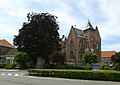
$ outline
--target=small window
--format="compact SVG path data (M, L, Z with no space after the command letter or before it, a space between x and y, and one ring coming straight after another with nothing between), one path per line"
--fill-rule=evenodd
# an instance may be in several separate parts
M101 60L104 60L104 58L101 58Z
M85 48L89 48L89 42L86 42L85 44Z
M10 63L10 59L6 59L6 63Z
M105 58L105 60L108 60L108 58Z

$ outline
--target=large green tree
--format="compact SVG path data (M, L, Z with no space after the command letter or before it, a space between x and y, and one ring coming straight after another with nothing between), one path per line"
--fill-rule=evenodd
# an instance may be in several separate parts
M31 13L27 14L28 22L24 22L22 27L23 28L19 29L19 33L16 37L15 35L13 41L14 41L14 45L17 46L17 49L22 52L26 52L30 57L31 55L32 60L33 60L37 61L36 60L37 57L41 57L44 58L46 63L49 63L49 55L54 51L59 48L60 44L59 46L60 39L61 40L59 36L58 29L59 31L59 26L57 21L57 17L51 14L47 13L32 13L30 14Z
M85 64L89 64L90 65L94 64L98 62L97 59L97 55L92 52L86 52L84 56L84 58Z

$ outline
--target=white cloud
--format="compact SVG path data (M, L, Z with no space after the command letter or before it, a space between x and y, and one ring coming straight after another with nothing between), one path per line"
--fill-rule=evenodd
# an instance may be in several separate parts
M119 22L120 24L120 7L119 3L120 1L118 0L113 0L115 1L111 0L99 0L99 6L101 10L101 12L105 15L102 17L105 17L107 19L103 22L102 22L101 26L102 30L101 28L101 33L103 36L104 39L105 37L108 38L115 36L120 36L120 32L119 34L120 30L119 28L120 26Z

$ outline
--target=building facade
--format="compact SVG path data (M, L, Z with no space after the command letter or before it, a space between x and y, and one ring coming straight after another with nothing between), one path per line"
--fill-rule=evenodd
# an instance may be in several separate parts
M64 49L63 49L66 54L66 63L69 64L77 66L84 65L84 61L83 56L85 53L85 52L89 51L94 52L97 56L98 54L98 61L102 60L100 59L101 53L101 39L97 26L96 26L95 30L93 27L90 22L89 20L87 24L87 25L85 29L85 30L78 29L72 26L71 27L68 37L68 38L65 39L65 41L64 45L65 45Z
M0 40L0 63L13 63L14 58L17 51L17 49L7 41L4 39L2 40Z
M116 55L116 51L102 51L101 54L101 63L104 65L112 65L111 57L114 55Z

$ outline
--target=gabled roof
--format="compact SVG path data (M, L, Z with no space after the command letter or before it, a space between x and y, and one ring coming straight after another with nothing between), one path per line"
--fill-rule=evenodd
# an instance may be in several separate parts
M3 46L7 47L16 48L14 46L9 43L9 42L4 39L0 40L0 45Z
M101 58L111 58L111 56L116 54L116 51L102 51L101 54Z
M1 53L0 51L0 55L15 55L18 50L16 48L6 47L5 46L1 46L0 49Z
M71 29L73 29L77 36L83 36L83 31L79 29L75 28L72 26L71 25Z

